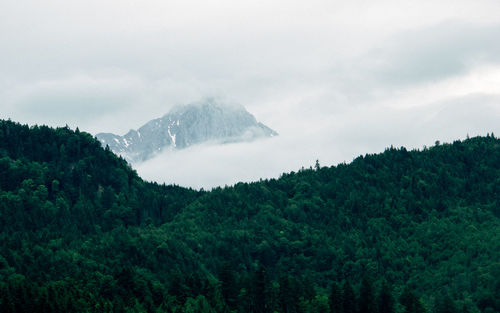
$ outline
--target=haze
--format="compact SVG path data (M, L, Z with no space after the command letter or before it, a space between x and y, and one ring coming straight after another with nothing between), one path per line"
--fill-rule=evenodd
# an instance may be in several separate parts
M133 165L145 179L200 188L205 188L278 176L282 173L313 165L317 158L323 166L351 160L360 154L380 152L390 145L414 148L492 132L500 135L500 42L499 1L297 1L39 1L7 0L0 4L0 117L25 123L77 127L90 133L109 132L122 134L166 113L175 105L188 103L209 97L242 104L260 121L277 131L280 137L249 143L195 147L175 153L161 155L147 163Z

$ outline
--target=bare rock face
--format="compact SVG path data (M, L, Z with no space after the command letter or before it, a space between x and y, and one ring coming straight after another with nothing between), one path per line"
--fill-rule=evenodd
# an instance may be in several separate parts
M222 143L249 141L264 137L278 136L276 132L258 121L243 106L220 103L212 99L208 99L204 101L176 107L162 117L148 122L137 130L131 130L123 136L107 133L100 133L96 135L103 146L108 145L113 152L119 154L132 163L145 161L165 149L182 149L194 145L207 142Z

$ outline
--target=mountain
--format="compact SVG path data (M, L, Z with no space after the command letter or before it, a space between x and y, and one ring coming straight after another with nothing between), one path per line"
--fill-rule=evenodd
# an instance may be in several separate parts
M204 191L144 182L124 160L105 148L89 134L67 128L54 129L44 126L29 126L0 120L0 309L1 313L30 312L294 312L298 313L343 312L374 312L427 312L431 313L500 312L500 140L492 135L456 141L418 150L391 147L379 154L360 156L348 164L304 169L282 175L278 178Z
M249 141L259 138L277 136L276 132L265 125L257 121L253 115L246 111L244 107L239 105L230 105L218 102L213 99L208 99L204 101L183 106L174 107L171 111L160 118L152 120L136 130L131 130L126 134L122 136L109 133L100 133L96 136L105 148L107 144L112 151L133 162L143 161L166 149L182 149L194 145L207 142L225 143L243 141Z

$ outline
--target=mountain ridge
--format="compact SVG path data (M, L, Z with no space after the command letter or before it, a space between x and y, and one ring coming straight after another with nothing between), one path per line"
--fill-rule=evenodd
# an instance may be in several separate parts
M393 309L379 312L403 313L500 312L500 197L500 140L491 135L444 143L420 150L389 147L382 153L361 156L348 163L304 169L274 178L204 191L144 182L124 159L103 148L92 135L65 127L54 129L44 126L29 126L0 120L0 307L3 312L193 312L194 305L201 308L197 312L290 312L325 313L330 304L349 295L352 306L373 305L374 299L380 300L383 288L392 300ZM362 309L353 312L378 312Z
M165 150L183 149L193 145L208 142L228 143L255 140L259 138L270 137L278 135L275 131L260 122L242 106L218 102L210 98L203 101L173 107L170 111L161 117L151 120L136 130L132 129L122 136L111 133L98 133L96 136L104 147L108 145L111 150L132 162L142 162Z

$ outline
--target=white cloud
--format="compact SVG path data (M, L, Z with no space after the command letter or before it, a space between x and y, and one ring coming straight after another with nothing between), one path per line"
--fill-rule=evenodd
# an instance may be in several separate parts
M397 147L404 146L410 149L420 149L424 146L433 145L435 141L448 142L470 136L485 135L492 132L500 134L500 95L472 94L465 96L408 108L384 106L377 106L349 109L338 115L319 118L320 112L314 117L306 117L290 128L283 130L278 137L249 143L229 144L220 146L202 145L179 151L167 151L150 160L135 166L139 174L146 179L172 184L209 189L216 186L231 185L239 181L255 181L261 178L277 177L284 172L296 171L302 167L313 166L317 158L323 166L352 161L355 157L369 153L378 153L392 145Z
M209 96L217 96L242 104L261 121L278 131L282 136L272 140L247 144L197 147L156 159L150 164L166 170L153 172L147 164L141 165L139 172L150 178L194 186L208 186L277 175L282 172L313 164L316 157L325 165L347 160L361 153L381 151L389 144L415 146L491 131L499 133L493 119L498 117L500 72L499 22L500 1L431 0L336 1L322 0L302 1L256 0L119 1L7 0L0 3L0 117L31 123L77 126L92 133L105 132L123 133L165 113L174 105L187 103Z

